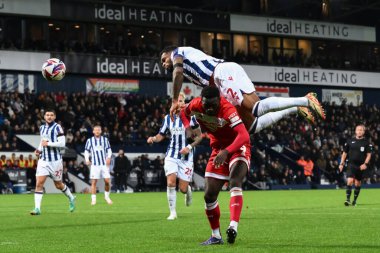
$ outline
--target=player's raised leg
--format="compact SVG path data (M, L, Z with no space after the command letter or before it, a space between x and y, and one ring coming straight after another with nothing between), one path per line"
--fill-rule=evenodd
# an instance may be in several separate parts
M292 107L294 108L290 108L283 110L275 112L268 113L264 115L257 118L256 119L249 130L250 133L255 133L259 132L263 129L274 124L283 118L287 116L297 112L297 107Z
M306 107L293 107L286 109L274 112L267 113L262 116L256 118L251 114L246 111L240 107L236 107L237 110L243 121L246 128L251 134L256 133L267 127L271 126L280 120L290 115L297 114L301 117L305 119L311 124L315 124L315 119L313 115L310 110Z
M323 109L320 103L316 97L316 93L309 93L304 97L291 97L287 98L275 97L270 97L259 101L255 98L258 96L254 93L250 94L244 94L244 99L241 105L247 108L250 108L250 104L255 103L252 109L252 113L255 117L259 117L269 112L277 111L285 109L292 107L307 107L314 111L320 118L325 119L326 117Z

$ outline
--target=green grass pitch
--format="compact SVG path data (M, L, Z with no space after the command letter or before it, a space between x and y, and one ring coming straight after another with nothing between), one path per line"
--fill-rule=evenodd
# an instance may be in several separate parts
M90 207L90 195L77 194L77 210L73 213L68 213L68 201L63 194L46 194L42 201L42 216L30 216L29 211L33 208L34 202L33 195L0 195L0 252L25 252L29 253L56 252L182 252L282 252L319 252L323 253L334 252L380 252L380 190L363 189L359 198L357 207L347 207L343 205L346 193L342 190L323 190L244 192L244 207L236 241L234 245L201 246L198 244L210 236L209 225L204 213L203 192L194 193L193 206L185 207L183 194L177 193L177 207L178 219L174 221L167 221L168 211L166 193L110 194L115 204L108 206L105 202L102 194L98 194L98 205ZM229 212L228 208L229 196L228 192L222 192L219 197L221 209L221 230L224 237L229 220Z

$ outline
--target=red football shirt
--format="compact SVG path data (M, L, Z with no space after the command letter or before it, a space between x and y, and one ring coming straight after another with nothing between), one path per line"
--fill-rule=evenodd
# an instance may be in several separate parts
M202 98L200 97L195 98L188 104L184 110L185 115L189 117L190 116L195 115L198 122L201 126L202 130L207 131L210 138L210 147L217 149L224 149L232 143L233 143L237 136L237 132L233 130L234 127L242 123L242 121L234 106L228 102L225 98L221 97L220 106L217 116L212 116L206 115L204 110L202 106Z

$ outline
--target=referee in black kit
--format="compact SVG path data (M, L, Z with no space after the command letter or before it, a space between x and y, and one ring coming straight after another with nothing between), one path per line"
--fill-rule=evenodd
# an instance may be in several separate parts
M341 162L339 166L340 173L342 171L348 155L347 168L347 185L346 194L347 200L343 203L347 206L351 205L350 199L352 190L353 183L355 183L354 198L352 205L356 207L356 202L360 192L361 186L361 182L364 172L368 168L371 157L372 146L369 142L364 136L365 132L365 126L362 124L358 124L355 129L355 137L347 140L347 141L344 145Z

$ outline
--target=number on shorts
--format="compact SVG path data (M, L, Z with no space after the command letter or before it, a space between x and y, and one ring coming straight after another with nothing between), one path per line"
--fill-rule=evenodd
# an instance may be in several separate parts
M192 170L193 169L187 168L185 170L185 174L188 176L191 174Z
M246 146L243 146L239 149L242 150L241 155L245 157L246 153Z
M57 170L59 171L55 171L55 177L60 177L62 173L62 170Z
M229 92L231 96L234 100L237 96L237 92L234 92L230 87L227 91L228 94Z

